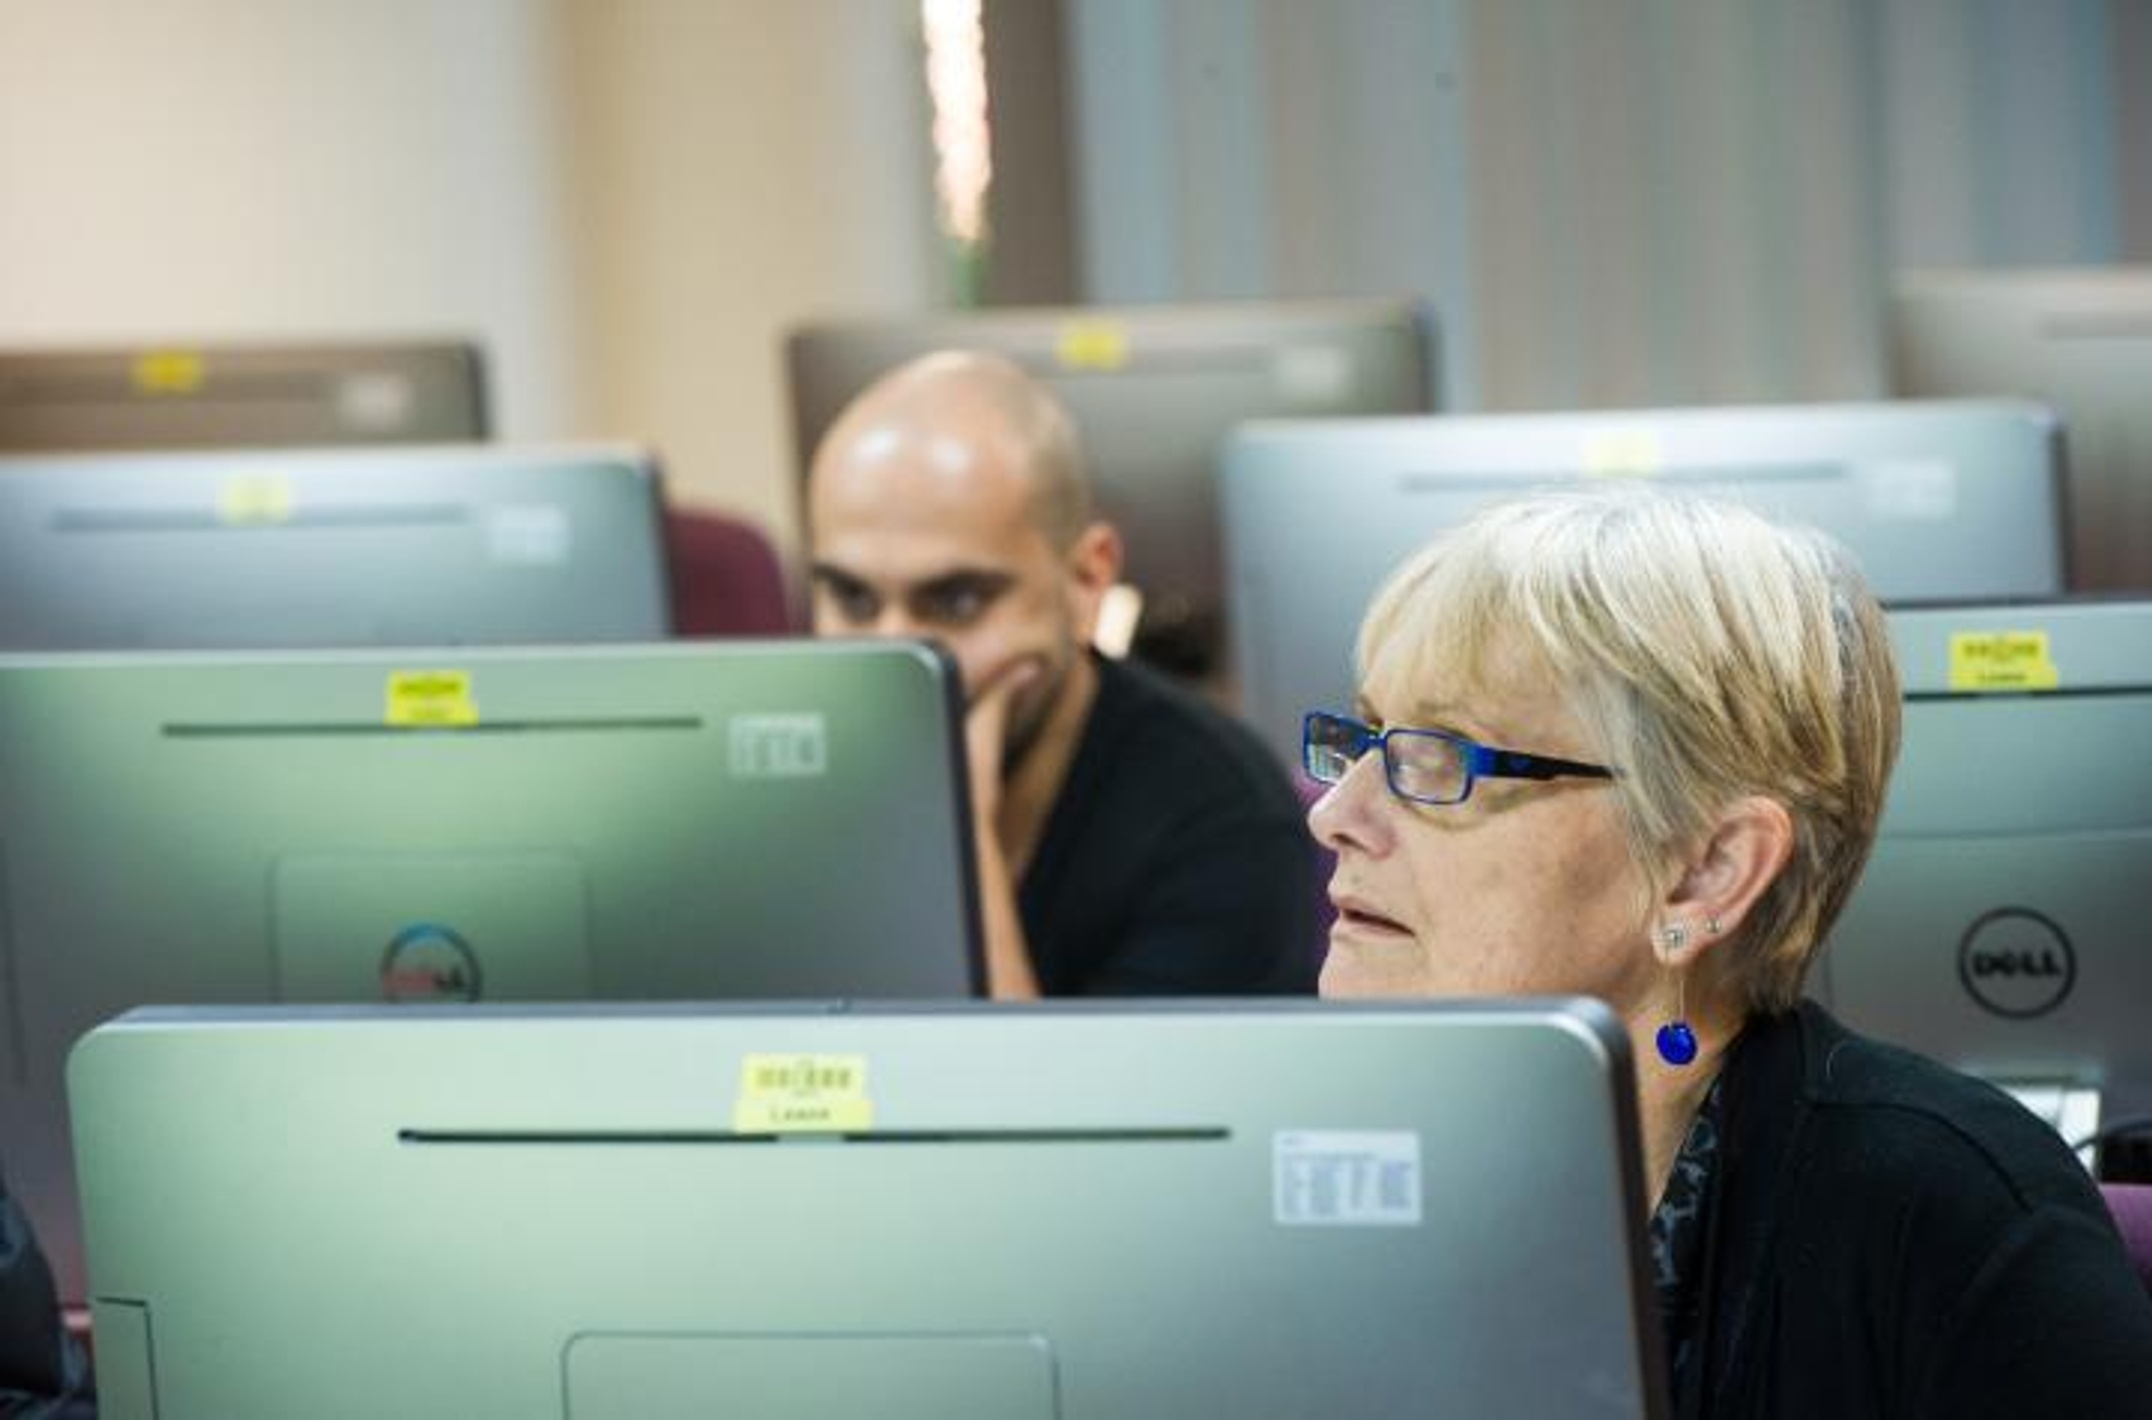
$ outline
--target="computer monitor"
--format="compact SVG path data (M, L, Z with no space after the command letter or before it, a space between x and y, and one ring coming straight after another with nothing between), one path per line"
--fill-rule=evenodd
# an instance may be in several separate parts
M0 452L449 442L484 439L488 428L483 362L477 347L464 341L298 345L182 343L143 347L0 352Z
M563 643L657 639L670 629L657 471L646 453L614 447L539 449L457 446L435 448L80 455L0 458L0 650Z
M241 1415L568 1415L587 1420L709 1415L1105 1420L1136 1416L1661 1415L1662 1363L1642 1263L1645 1212L1625 1037L1597 1002L1518 1001L1352 1007L1323 1004L1034 1009L411 1013L139 1012L92 1034L69 1066L92 1259L101 1394L106 1405L170 1420Z
M2152 1109L2152 752L2152 600L2081 599L2046 603L1985 604L1894 610L1889 617L1905 683L1903 743L1876 849L1822 956L1816 993L1853 1025L1971 1071L2030 1089L2097 1092L2098 1113L2111 1118ZM2079 1113L2065 1132L2088 1133L2094 1116Z
M1774 517L1818 526L1851 548L1884 598L2047 595L2063 586L2059 474L2055 422L2042 408L2015 402L1940 402L1710 408L1250 424L1230 438L1220 470L1239 707L1285 760L1297 761L1300 718L1309 709L1349 705L1354 688L1353 654L1359 623L1381 579L1432 537L1492 503L1535 489L1629 477L1747 503Z
M947 658L917 643L770 640L583 648L0 657L0 1142L9 1179L45 1235L69 1297L82 1295L60 1088L66 1048L96 1022L137 1004L281 1002L967 996L981 983L958 690Z
M1214 464L1221 438L1238 421L1261 416L1306 417L1419 412L1434 408L1435 348L1432 319L1422 306L1401 300L1336 300L1000 310L810 324L790 333L786 349L797 453L803 473L823 434L848 402L876 378L915 356L942 349L984 350L1007 356L1046 384L1066 403L1083 437L1098 505L1121 528L1127 548L1125 578L1144 598L1133 647L1135 656L1194 681L1214 680L1221 667L1223 581L1214 497Z
M2152 333L2152 266L2048 270L1925 271L1903 274L1893 287L1890 310L1890 358L1894 388L1901 394L1923 396L2010 395L2037 399L2054 407L2064 422L2069 452L2069 535L2071 587L2076 590L2152 592Z

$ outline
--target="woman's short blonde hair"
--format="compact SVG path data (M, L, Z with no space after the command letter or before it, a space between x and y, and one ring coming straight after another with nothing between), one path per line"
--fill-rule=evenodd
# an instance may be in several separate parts
M1360 632L1361 684L1438 691L1445 702L1467 701L1496 663L1541 668L1584 724L1596 756L1619 771L1615 783L1635 857L1654 900L1666 889L1683 849L1697 845L1721 808L1742 796L1765 795L1786 807L1794 827L1793 853L1757 903L1729 947L1730 978L1754 1012L1776 1013L1796 1003L1811 960L1865 866L1900 738L1899 680L1882 613L1848 553L1821 533L1776 525L1738 506L1636 486L1535 495L1490 509L1436 541L1395 572L1377 594Z

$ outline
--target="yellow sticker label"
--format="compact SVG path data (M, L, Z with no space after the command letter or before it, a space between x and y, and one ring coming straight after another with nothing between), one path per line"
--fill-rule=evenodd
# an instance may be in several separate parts
M207 373L206 361L200 355L189 352L164 350L144 352L135 358L132 369L133 383L139 391L151 394L185 395L195 393L206 383Z
M219 494L219 517L229 525L264 525L288 522L294 514L296 499L289 477L281 474L242 474L229 477L222 484Z
M389 726L417 728L474 726L480 722L468 672L451 670L392 671L387 679L385 721Z
M1591 476L1619 477L1644 477L1659 474L1664 469L1664 457L1658 433L1648 428L1612 428L1594 432L1586 438L1582 462L1584 471Z
M864 1056L752 1054L743 1058L733 1125L735 1132L752 1134L861 1132L872 1128L873 1108L867 1093L867 1062Z
M1130 344L1126 330L1120 323L1100 320L1071 321L1058 331L1054 354L1063 368L1073 370L1116 371L1128 363Z
M1950 636L1949 683L1952 691L2014 691L2053 690L2059 687L2059 673L2050 656L2048 633L2043 631L1957 632Z

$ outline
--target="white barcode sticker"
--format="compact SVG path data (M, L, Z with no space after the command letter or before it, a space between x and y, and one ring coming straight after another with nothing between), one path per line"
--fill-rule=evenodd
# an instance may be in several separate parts
M826 716L813 712L735 715L728 720L728 768L733 777L748 779L820 778L828 773L829 748Z
M1883 521L1932 523L1949 520L1957 514L1959 502L1959 482L1956 467L1946 460L1899 459L1877 461L1860 469L1869 514Z
M1274 1220L1286 1226L1417 1226L1422 1220L1420 1139L1416 1133L1404 1131L1286 1131L1273 1136Z
M573 546L573 529L566 509L556 505L532 504L501 507L488 514L484 525L487 554L494 563L516 566L555 566L568 562Z

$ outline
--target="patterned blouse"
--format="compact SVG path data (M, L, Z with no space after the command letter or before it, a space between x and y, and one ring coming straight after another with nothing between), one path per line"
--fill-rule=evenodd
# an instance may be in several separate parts
M1719 1160L1722 1073L1713 1082L1677 1154L1667 1186L1648 1223L1650 1256L1663 1338L1668 1351L1670 1394L1679 1395L1685 1391L1701 1299L1698 1294L1707 1206Z

